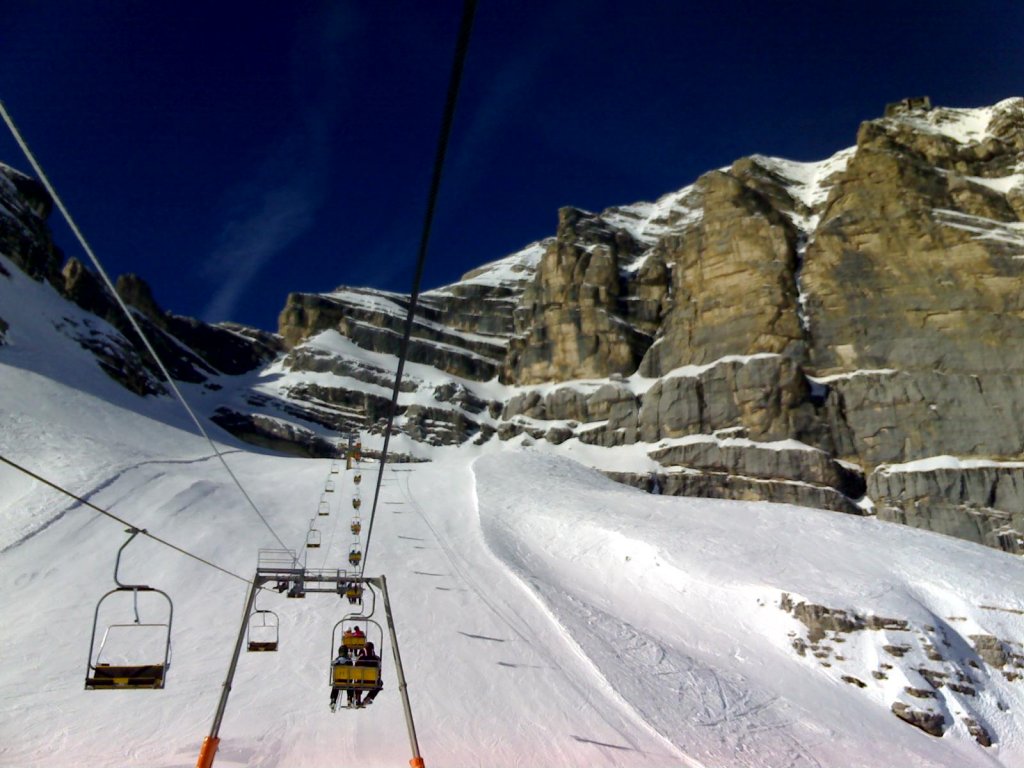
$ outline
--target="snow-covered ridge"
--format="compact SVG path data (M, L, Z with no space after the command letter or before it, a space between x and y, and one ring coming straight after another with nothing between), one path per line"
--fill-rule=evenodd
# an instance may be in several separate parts
M796 211L788 214L795 225L802 231L809 234L814 231L820 217L820 208L825 202L833 186L829 182L844 171L856 151L856 147L849 147L838 152L825 160L814 162L801 162L761 155L754 155L751 159L758 165L767 169L788 182L785 186L787 192L807 209L807 213Z
M937 470L958 470L988 468L993 469L1024 469L1024 462L1016 461L999 461L979 459L965 459L949 455L941 455L899 464L888 464L880 465L876 471L884 475L899 473L924 472L931 472Z
M981 143L992 137L990 126L993 119L1001 113L1021 109L1024 104L1024 98L1014 97L999 102L991 106L976 108L960 108L938 107L924 111L916 110L883 120L906 124L918 132L946 137L964 145Z
M711 444L723 448L755 448L776 451L804 451L816 453L825 453L819 449L794 439L789 439L770 441L756 441L740 437L726 437L710 434L696 434L673 438L662 439L657 444L658 448L704 444Z
M609 224L627 232L637 241L648 246L653 245L660 237L673 232L679 232L699 222L703 216L703 210L694 198L694 186L690 185L676 191L664 195L654 202L640 202L628 205L610 208L601 213L600 217Z
M451 295L457 286L507 287L516 288L531 280L551 238L547 238L533 243L514 253L501 259L488 263L466 273L457 283L423 292L425 296L438 296Z

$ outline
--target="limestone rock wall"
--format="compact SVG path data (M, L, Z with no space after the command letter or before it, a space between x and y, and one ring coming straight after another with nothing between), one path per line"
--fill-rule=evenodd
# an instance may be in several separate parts
M502 377L504 381L522 383L606 376L634 371L652 338L643 330L654 322L642 319L658 312L647 302L659 303L658 292L653 285L663 274L654 267L644 273L646 291L636 311L639 323L628 323L628 297L620 278L621 266L639 253L640 247L627 232L609 225L599 218L572 208L560 210L556 239L547 246L532 284L527 287L515 311L515 335L511 341Z
M947 454L992 462L1004 489L1024 481L1024 353L1024 99L1013 99L978 110L932 109L925 99L860 126L855 147L817 165L752 156L701 177L684 197L691 210L660 217L660 202L638 217L637 206L561 218L558 231L564 246L545 257L516 315L521 351L513 341L504 376L514 384L588 379L544 393L521 392L505 405L503 437L526 433L560 443L573 437L593 445L652 444L650 454L667 464L663 489L712 496L794 498L773 485L809 483L820 506L847 509L857 489L865 489L882 517L1017 551L1023 528L1012 494L991 495L994 480L974 477L981 470L947 469L942 473L884 474L886 466ZM658 327L633 326L655 337L637 366L629 365L627 330L580 323L573 267L604 243L601 291L584 302L629 323L617 300L640 282L632 264L655 265L659 292L647 306ZM762 444L792 439L852 468L853 481L768 454ZM591 380L614 373L631 378L606 414L594 410ZM666 448L663 441L703 434L707 440ZM751 444L722 452L722 438L748 440ZM609 273L617 263L620 285L615 293ZM626 241L631 236L631 250L610 246Z
M702 200L703 216L697 225L683 232L662 237L658 250L665 262L672 265L672 305L665 318L658 341L645 358L640 369L645 376L659 377L682 365L707 363L728 355L797 352L803 336L797 314L796 263L797 231L764 193L732 173L716 171L703 176L695 186Z

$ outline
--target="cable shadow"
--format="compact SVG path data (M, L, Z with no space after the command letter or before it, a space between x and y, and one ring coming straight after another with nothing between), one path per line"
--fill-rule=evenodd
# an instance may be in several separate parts
M551 669L553 668L539 665L518 664L504 661L499 661L495 664L506 668L517 669L536 669L540 670Z
M459 634L470 638L495 642L502 643L507 642L503 639L483 635L464 632L460 630Z
M624 751L638 751L631 747L606 743L571 734L570 733L571 738L578 742Z

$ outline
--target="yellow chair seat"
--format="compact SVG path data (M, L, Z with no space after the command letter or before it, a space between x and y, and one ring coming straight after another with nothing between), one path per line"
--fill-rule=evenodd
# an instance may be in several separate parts
M86 689L157 689L163 687L165 668L164 664L148 665L111 665L99 664L93 670L93 674L86 679Z
M349 688L361 690L368 690L380 687L380 670L378 666L354 666L347 664L345 665L333 665L333 686L341 688Z

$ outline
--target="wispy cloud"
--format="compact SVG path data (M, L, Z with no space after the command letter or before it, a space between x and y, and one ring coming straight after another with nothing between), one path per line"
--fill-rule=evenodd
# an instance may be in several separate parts
M249 179L235 188L228 198L226 221L206 264L205 274L218 285L203 313L203 320L214 322L230 319L245 297L247 288L270 263L313 226L316 215L325 199L331 154L329 136L336 112L335 102L330 93L337 93L341 70L340 50L346 37L358 33L361 24L350 8L332 6L324 16L312 15L299 31L293 45L293 89L298 108L293 132L267 153L266 158Z
M205 272L220 283L202 315L206 321L215 322L231 318L249 285L271 260L310 228L323 197L321 173L298 169L270 186L259 190L252 188L241 195L248 200L235 202L235 210L243 208L248 212L226 222L219 243L211 254ZM312 157L310 166L303 162L298 168L323 168L322 164Z

